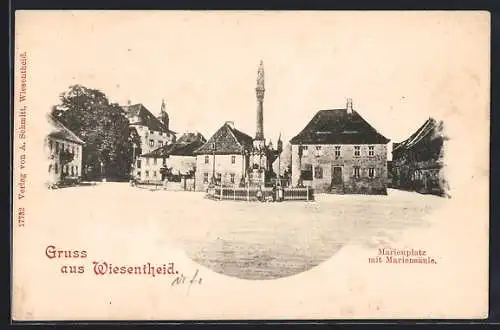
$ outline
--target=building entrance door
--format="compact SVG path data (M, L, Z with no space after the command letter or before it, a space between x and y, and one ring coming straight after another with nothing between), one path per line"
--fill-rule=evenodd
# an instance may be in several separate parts
M342 167L334 166L332 166L332 185L338 185L342 184Z

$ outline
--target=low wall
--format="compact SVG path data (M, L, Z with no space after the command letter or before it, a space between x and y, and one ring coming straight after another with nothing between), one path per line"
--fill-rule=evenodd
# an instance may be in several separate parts
M143 188L160 190L179 191L195 191L195 183L194 179L183 179L179 182L164 182L160 180L148 180L138 181L134 184L136 187Z

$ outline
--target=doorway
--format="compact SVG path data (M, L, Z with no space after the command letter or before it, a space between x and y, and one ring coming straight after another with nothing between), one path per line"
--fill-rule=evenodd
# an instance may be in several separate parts
M332 166L332 180L331 184L334 185L341 185L342 183L342 167L336 166Z

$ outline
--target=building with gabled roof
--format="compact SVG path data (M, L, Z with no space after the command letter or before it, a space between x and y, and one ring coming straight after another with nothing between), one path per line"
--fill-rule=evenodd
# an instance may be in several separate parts
M387 194L387 144L389 140L368 123L359 113L352 108L352 100L348 99L346 108L325 110L318 111L305 128L290 140L292 147L292 185L310 185L318 192L347 193L376 194Z
M197 190L202 191L206 189L211 182L217 182L226 185L238 185L245 177L245 173L248 167L249 161L249 156L253 146L253 138L247 134L235 128L233 122L226 122L199 148L194 152L196 155L196 184Z
M447 139L444 133L444 126L443 122L430 117L412 134L404 141L397 143L393 143L392 154L392 185L397 188L441 195L445 194L447 189L447 183L443 172L444 146Z
M149 180L156 181L164 180L166 175L174 175L180 178L181 176L190 178L194 176L194 172L196 168L196 156L194 152L204 144L207 140L199 133L184 133L176 142L162 146L150 152L142 154L136 165L135 176L139 181L145 181Z
M59 182L63 176L77 179L82 177L82 153L85 142L56 118L49 114L46 117L50 130L45 139L44 148L48 157L48 164L49 182L52 184ZM72 154L72 160L68 162L63 161L61 158L61 154L63 150Z
M170 130L168 121L164 123L154 115L143 104L139 103L133 105L129 104L122 107L128 120L130 126L135 128L141 139L141 149L143 154L151 151L170 143L174 142L176 138L176 134L174 131ZM164 108L164 103L162 103L161 113L166 112Z
M154 115L141 103L131 105L130 100L127 105L122 107L125 115L129 122L129 126L135 130L140 139L140 146L134 146L134 156L132 172L132 177L139 180L143 180L147 172L139 170L148 160L141 156L149 153L164 146L174 143L176 139L176 133L169 128L169 118L166 110L166 106L164 100L162 101L159 117Z

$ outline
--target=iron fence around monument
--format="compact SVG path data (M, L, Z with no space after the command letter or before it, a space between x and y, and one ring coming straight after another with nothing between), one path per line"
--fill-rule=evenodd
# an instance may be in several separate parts
M310 201L314 200L314 190L310 187L283 187L280 194L279 188L274 189L269 187L264 187L260 189L255 187L224 187L216 186L208 189L206 196L211 199L218 200L224 200L257 201L261 200L262 201ZM259 190L261 192L261 196L259 199Z

